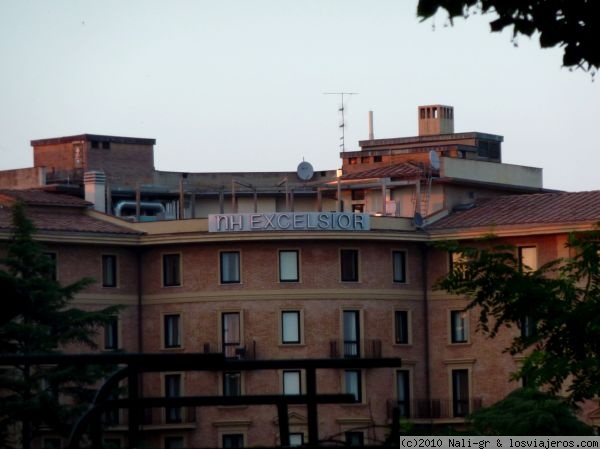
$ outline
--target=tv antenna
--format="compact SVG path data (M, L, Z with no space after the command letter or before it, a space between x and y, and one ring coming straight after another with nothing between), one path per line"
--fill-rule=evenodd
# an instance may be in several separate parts
M326 92L322 94L329 95L341 95L341 104L338 110L341 114L341 123L338 127L341 129L340 146L342 148L342 152L345 152L345 128L346 124L345 121L345 117L344 110L345 112L344 99L344 95L358 95L358 93L350 92Z

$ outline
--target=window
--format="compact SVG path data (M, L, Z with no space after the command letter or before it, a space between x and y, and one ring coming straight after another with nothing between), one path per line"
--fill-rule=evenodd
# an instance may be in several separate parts
M360 357L360 311L356 310L345 310L343 313L343 335L344 357Z
M164 445L165 449L182 449L184 448L184 444L183 437L176 437L173 436L169 437L165 437L164 440Z
M450 273L457 272L456 274L460 276L460 278L465 279L466 277L465 267L464 265L467 261L467 257L463 253L459 252L449 252L449 269Z
M170 398L177 397L181 396L181 374L169 374L164 376L165 388L165 397ZM167 423L178 423L182 421L181 416L181 407L175 407L171 406L169 407L165 407L165 419Z
M302 446L304 443L304 434L302 433L290 433L289 436L289 446L292 447Z
M382 157L381 155L377 155L373 157L373 162L378 163L378 162L382 162Z
M44 272L46 278L56 281L58 277L57 274L57 254L53 252L44 252L43 255L47 260L48 265L44 268L45 274Z
M115 255L102 255L102 287L117 287L117 259Z
M520 325L521 337L523 338L527 338L532 336L535 335L536 331L536 324L534 320L529 316L526 316L521 319Z
M464 343L468 342L468 315L466 311L451 311L450 315L451 325L451 343Z
M409 370L397 370L397 405L399 409L400 417L409 418L410 416L410 397Z
M180 254L163 254L163 285L167 287L170 286L181 286L180 260Z
M281 340L283 344L298 344L301 342L300 323L300 311L282 311L281 316L281 327L282 333Z
M392 255L393 261L393 282L400 283L406 283L406 251L393 251Z
M408 311L400 311L396 310L395 313L395 344L408 344L409 342L408 316Z
M222 437L222 447L226 449L235 448L244 448L244 441L243 434L224 434Z
M346 282L358 282L359 278L358 271L358 250L348 249L344 249L340 251L341 271L341 281Z
M301 371L297 370L291 370L289 371L283 371L283 377L282 375L283 385L283 395L301 395Z
M222 284L235 283L240 283L240 253L236 251L229 252L220 252L220 279Z
M344 393L348 394L352 394L357 402L362 402L361 376L361 372L358 370L346 370L344 373L344 381L345 389Z
M241 372L223 372L223 396L239 396L242 394L241 383Z
M519 267L522 271L527 272L533 271L538 268L537 255L537 248L533 246L523 246L518 248L518 257Z
M279 278L280 282L299 282L298 257L298 251L294 250L283 250L279 252Z
M348 431L346 432L345 433L345 446L354 447L363 447L364 445L364 436L363 432L357 431Z
M43 449L60 449L61 445L61 441L60 438L44 438L43 441Z
M105 324L104 329L104 350L117 350L119 346L118 318L113 316L110 321Z
M177 348L181 347L181 343L180 320L180 314L173 314L169 315L164 315L164 348Z
M463 417L469 414L469 374L467 369L458 369L452 371L453 417Z
M221 318L222 320L222 333L223 352L226 358L235 358L239 355L237 350L241 347L240 312L227 312L222 314Z

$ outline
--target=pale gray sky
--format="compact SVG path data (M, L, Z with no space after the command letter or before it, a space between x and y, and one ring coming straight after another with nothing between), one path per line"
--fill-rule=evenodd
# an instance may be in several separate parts
M359 92L347 102L346 150L358 149L357 140L367 139L367 111L374 110L376 139L417 135L417 105L439 103L455 107L455 130L503 134L503 162L543 167L545 187L569 190L599 190L600 142L596 134L600 121L600 87L586 72L562 69L560 49L540 50L538 41L520 37L517 48L512 45L510 32L490 34L488 18L474 17L448 28L445 16L421 23L416 17L416 0L320 0L308 1L266 0L181 1L147 0L1 0L0 7L0 169L32 166L30 140L84 133L156 138L156 169L184 171L251 171L294 170L303 157L318 170L339 168L338 98L321 93L342 91Z

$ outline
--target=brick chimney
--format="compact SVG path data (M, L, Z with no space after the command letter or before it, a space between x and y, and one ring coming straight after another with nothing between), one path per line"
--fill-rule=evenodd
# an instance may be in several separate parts
M452 106L436 105L418 106L419 136L423 136L445 134L450 134L454 133L454 115Z

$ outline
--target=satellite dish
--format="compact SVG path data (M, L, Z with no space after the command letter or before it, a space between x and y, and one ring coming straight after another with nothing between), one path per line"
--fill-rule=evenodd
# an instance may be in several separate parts
M422 216L419 212L415 212L413 219L413 224L414 222L415 227L420 228L423 226L424 222L424 220Z
M297 170L297 174L300 179L304 181L308 181L309 180L313 177L314 171L313 167L312 166L309 162L303 161L298 165Z
M436 170L439 170L440 166L440 160L438 155L436 151L432 149L429 153L429 159L431 167Z

